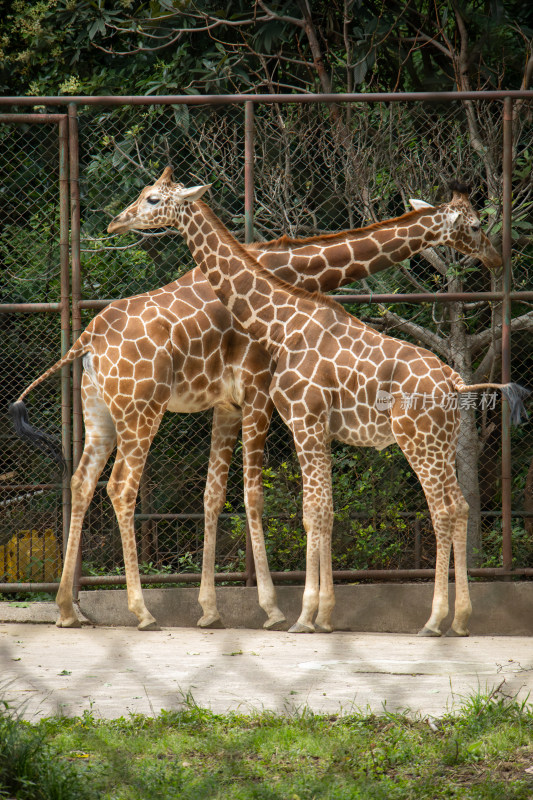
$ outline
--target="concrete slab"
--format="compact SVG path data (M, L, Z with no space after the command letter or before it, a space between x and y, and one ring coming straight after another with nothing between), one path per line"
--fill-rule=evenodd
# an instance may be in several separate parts
M433 590L433 583L389 584L363 584L335 586L336 604L332 619L335 630L407 633L415 633L424 625L430 614ZM533 635L533 582L484 582L472 581L470 587L473 609L469 627L472 635ZM195 627L202 612L198 600L198 587L178 588L144 589L146 605L163 627ZM235 587L218 587L217 602L225 626L229 628L261 629L266 616L258 605L257 588ZM98 625L119 626L136 626L137 620L128 609L126 590L100 590L80 592L80 608L90 621ZM32 603L25 608L19 603L0 602L0 621L54 622L57 616L57 610L54 603ZM303 586L277 586L279 606L287 616L287 627L295 622L300 612ZM442 627L444 631L448 630L452 617L452 611ZM454 587L450 585L450 607L453 608Z
M479 690L486 691L498 687L500 692L523 699L533 690L533 647L529 637L472 637L468 639L420 639L411 635L337 632L329 635L297 635L280 632L234 629L208 631L174 628L143 634L132 628L85 627L77 630L58 629L50 625L0 624L1 697L8 700L27 720L55 714L78 715L87 710L107 719L135 713L154 714L163 709L180 709L191 696L198 705L223 713L230 710L246 713L267 709L285 713L308 708L315 712L336 714L356 710L410 710L419 714L437 716L457 708L464 699Z

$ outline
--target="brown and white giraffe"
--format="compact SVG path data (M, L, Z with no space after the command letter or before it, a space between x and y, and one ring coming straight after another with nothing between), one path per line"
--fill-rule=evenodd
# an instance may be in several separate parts
M95 484L118 438L118 458L108 488L117 512L123 542L130 606L137 614L142 628L154 627L153 617L146 611L140 588L133 531L133 510L142 466L164 411L191 412L214 407L212 443L205 498L205 532L203 569L199 599L204 612L199 625L213 625L220 619L216 605L214 570L217 520L225 499L225 487L232 450L242 422L246 506L254 550L259 600L268 617L265 626L274 628L285 619L278 609L266 559L261 522L262 500L261 468L264 443L272 410L268 389L274 367L271 357L237 323L216 297L199 267L161 289L113 303L97 315L66 356L27 388L19 400L61 365L85 353L82 398L86 433L83 456L73 479L71 531L58 598L61 626L78 624L72 605L72 583L83 518L94 491ZM402 217L361 229L300 240L282 239L249 246L260 263L284 278L311 291L329 290L383 269L406 257L403 246L409 238ZM498 266L501 258L482 233L476 253L487 266ZM416 232L409 253L425 246ZM35 431L21 420L22 432L35 436ZM163 188L170 179L167 171L156 185ZM433 245L441 240L435 227ZM157 224L167 224L163 218Z
M425 349L382 335L353 317L331 299L293 287L260 266L250 253L233 238L209 207L199 201L207 186L188 188L173 183L168 169L156 184L143 190L139 198L108 225L109 233L173 224L183 234L194 258L210 282L217 296L249 334L259 341L276 364L270 387L271 398L293 435L301 467L304 493L303 516L308 538L306 583L301 615L292 632L330 631L334 597L331 561L331 535L333 518L329 448L332 438L357 446L371 446L381 449L397 441L422 484L429 505L437 541L436 579L432 613L421 634L440 635L440 625L448 610L448 569L451 544L455 547L456 601L452 632L465 636L471 610L466 571L466 533L468 506L456 481L455 456L459 419L456 394L488 388L502 388L519 416L523 409L521 386L492 384L466 386L458 374ZM423 248L439 243L448 244L467 254L500 260L480 230L480 222L463 191L455 191L451 202L435 208L426 207L374 228L372 236L362 232L370 263L392 253L400 260Z

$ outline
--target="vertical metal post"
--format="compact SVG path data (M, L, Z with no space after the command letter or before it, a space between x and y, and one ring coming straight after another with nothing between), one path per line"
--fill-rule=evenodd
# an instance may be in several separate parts
M68 131L67 117L59 121L59 163L60 231L60 275L61 297L61 355L65 354L70 346L70 293L69 232ZM66 364L61 371L62 447L68 467L62 479L63 537L63 553L65 552L69 530L71 505L70 480L72 469L71 436L71 402L70 369Z
M80 205L79 182L79 156L77 107L75 103L69 103L68 111L69 121L70 177L71 242L72 280L72 333L74 341L81 334L81 313L79 305L81 298L80 243ZM78 358L73 365L73 469L77 468L83 447L83 427L80 396L82 364Z
M512 210L512 179L513 157L512 153L513 125L513 99L507 96L504 100L503 123L503 217L502 240L503 276L502 343L502 383L508 383L511 378L511 306L510 295L512 283L512 268L511 251L512 245L511 232ZM512 568L511 490L511 454L510 413L507 401L503 399L502 408L502 552L503 567L508 570Z
M69 138L70 195L71 239L72 288L72 334L73 340L77 339L81 332L81 313L79 305L81 298L80 237L80 204L79 181L79 153L77 107L76 103L69 103L68 108ZM72 441L73 447L72 460L73 471L77 468L83 450L83 426L81 402L81 384L82 366L81 359L73 361L72 402L73 414ZM81 544L77 562L73 591L75 599L79 591L79 579L81 575Z
M421 522L419 518L415 516L414 525L414 569L421 569Z
M253 242L254 236L253 203L254 199L254 103L248 100L245 104L245 152L244 173L245 195L245 243ZM245 570L246 576L246 586L255 586L254 575L255 568L252 545L248 521L246 520Z
M245 157L244 172L245 194L245 242L248 243L254 241L254 136L254 103L250 101L245 103Z

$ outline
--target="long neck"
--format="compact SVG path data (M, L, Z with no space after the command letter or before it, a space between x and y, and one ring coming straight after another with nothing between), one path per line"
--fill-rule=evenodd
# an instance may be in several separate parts
M245 329L275 357L279 357L281 348L289 334L289 324L297 313L301 324L312 317L318 305L313 298L288 285L276 276L270 274L258 264L250 253L232 237L223 224L205 204L200 201L185 204L177 208L175 223L187 242L194 259L210 283L216 295Z
M246 248L262 266L290 284L314 291L326 292L381 271L414 255L429 246L436 245L439 233L435 224L428 224L437 208L410 212L399 217L358 229L300 240L283 237L272 242L256 243Z

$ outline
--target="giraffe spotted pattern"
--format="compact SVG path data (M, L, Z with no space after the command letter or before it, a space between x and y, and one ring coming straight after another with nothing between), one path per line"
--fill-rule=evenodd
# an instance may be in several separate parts
M330 618L334 603L330 548L333 517L329 449L332 438L355 445L382 448L396 440L412 465L424 489L437 538L437 561L433 610L423 632L436 636L447 611L447 573L451 546L453 541L456 569L456 608L452 629L464 636L470 611L466 571L466 528L468 508L457 483L454 463L459 421L457 409L439 407L439 398L468 389L457 374L428 351L381 334L361 323L330 299L293 287L262 268L252 253L237 243L210 209L198 199L208 187L186 188L173 182L169 168L154 185L143 190L137 200L110 223L109 232L173 225L184 235L194 257L225 307L235 316L241 326L271 356L270 396L293 435L301 466L304 489L304 523L308 536L306 585L301 616L293 631L331 630ZM358 232L366 272L382 269L386 259L403 259L425 247L445 243L496 267L502 261L480 228L479 220L462 188L455 191L451 202L435 208L424 205L400 218ZM402 408L401 394L423 393L436 401L426 407ZM385 411L376 400L383 391L395 399Z

